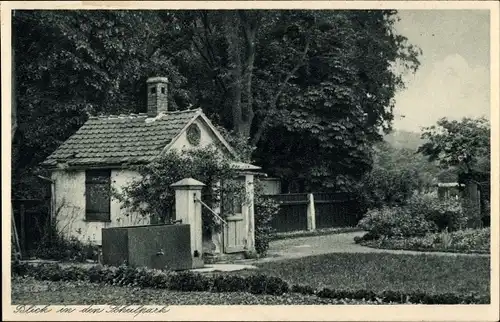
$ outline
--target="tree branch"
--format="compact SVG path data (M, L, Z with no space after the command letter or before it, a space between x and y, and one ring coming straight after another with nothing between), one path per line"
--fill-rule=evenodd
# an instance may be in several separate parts
M290 70L283 81L280 85L276 93L271 101L269 105L269 111L275 111L277 108L277 103L285 88L285 87L292 76L297 72L300 67L304 65L305 59L309 50L311 37L307 36L306 39L306 43L303 51L300 58L292 70ZM252 145L256 145L260 140L270 121L269 112L264 118L264 120L260 123L256 132L251 142Z
M206 55L204 53L201 47L201 45L196 42L194 35L191 38L191 40L194 45L196 49L208 66L213 72L214 68L214 62L210 60L210 58ZM227 88L224 83L218 76L219 75L214 74L214 79L216 83L221 89L225 94L227 92Z

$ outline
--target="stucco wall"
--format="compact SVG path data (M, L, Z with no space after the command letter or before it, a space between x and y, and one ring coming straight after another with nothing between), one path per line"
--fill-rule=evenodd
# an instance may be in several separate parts
M200 129L201 134L199 147L205 147L217 141L214 140L217 140L212 132L208 126L206 126L204 122L197 118L193 123L198 125ZM175 149L179 151L190 149L195 147L188 142L187 135L185 130L179 137L172 145L171 149Z
M82 241L91 241L92 243L101 244L101 228L133 225L146 224L148 220L142 218L138 215L125 210L121 208L121 203L114 198L111 199L110 212L110 222L89 222L85 221L85 171L54 171L52 175L52 179L55 183L55 211L54 215L59 231L68 237L75 237ZM111 175L111 186L119 191L120 189L131 181L140 178L138 173L128 170L112 170ZM125 216L128 212L129 216Z

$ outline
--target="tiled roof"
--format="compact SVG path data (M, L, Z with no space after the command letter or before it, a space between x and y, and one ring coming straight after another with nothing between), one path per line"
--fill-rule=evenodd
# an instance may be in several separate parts
M200 109L170 112L158 117L153 121L145 114L138 114L98 117L92 117L73 135L66 141L41 164L45 166L55 166L58 162L65 163L70 166L92 166L113 165L125 163L137 163L146 162L160 153L180 132L189 122L200 114Z

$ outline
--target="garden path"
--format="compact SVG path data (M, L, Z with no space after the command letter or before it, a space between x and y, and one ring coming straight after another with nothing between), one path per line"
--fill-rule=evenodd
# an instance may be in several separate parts
M429 254L439 256L489 256L489 254L469 254L438 252L428 252L397 250L392 250L371 248L354 243L354 237L359 236L363 236L366 232L350 232L319 236L315 236L295 238L276 240L271 242L267 257L259 259L255 262L266 262L287 259L300 258L310 256L332 253L381 253L404 254L416 254L414 255Z

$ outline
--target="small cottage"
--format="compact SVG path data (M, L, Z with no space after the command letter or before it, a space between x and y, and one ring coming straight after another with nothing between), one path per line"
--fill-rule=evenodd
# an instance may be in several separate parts
M168 79L163 77L156 77L147 79L147 113L138 114L91 117L84 125L45 160L42 165L51 171L52 187L52 215L60 231L68 237L73 237L101 245L101 228L149 224L149 219L134 215L126 216L127 210L122 209L120 202L111 196L112 189L119 190L133 180L140 180L139 174L131 169L132 165L149 162L167 152L173 150L179 151L212 145L217 146L220 152L236 158L235 152L200 109L195 109L180 111L169 111L167 97ZM253 203L246 203L237 208L239 213L230 217L235 220L227 220L224 230L220 234L212 236L213 241L210 246L217 252L241 252L253 247ZM253 192L253 171L260 168L249 164L235 162L234 164L241 172L241 181L252 195Z

